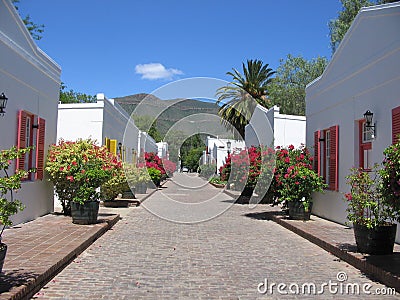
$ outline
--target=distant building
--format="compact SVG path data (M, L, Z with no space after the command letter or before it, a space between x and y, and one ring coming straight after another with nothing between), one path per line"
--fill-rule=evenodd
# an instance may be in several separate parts
M218 173L221 166L225 164L228 153L232 154L236 154L241 151L246 149L244 141L237 140L225 139L216 138L208 136L206 140L206 145L207 147L203 154L203 164L216 164L216 172Z
M159 142L157 143L156 143L158 148L158 152L157 152L159 157L165 159L169 159L168 147L168 143L166 142Z
M307 86L306 91L307 145L315 149L315 170L323 177L329 186L325 193L317 193L313 195L314 202L313 213L317 215L344 224L347 215L346 211L347 205L343 199L343 194L349 192L350 188L346 183L345 177L349 174L349 169L354 166L368 169L376 163L381 163L383 159L383 150L394 142L400 130L400 2L362 8L343 39L329 64L321 76ZM369 126L375 126L374 130L367 126L364 114L368 111L373 112L373 120ZM400 242L400 230L397 230L397 242Z
M47 179L44 171L45 161L49 145L56 142L57 114L57 107L59 96L61 68L37 46L10 0L2 0L0 5L0 94L4 93L8 99L4 116L0 116L0 149L8 149L15 145L21 148L33 146L33 150L23 158L17 160L16 165L12 166L10 171L14 172L15 168L27 170L31 168L36 168L38 172L30 174L28 179L24 181L16 196L27 208L12 217L14 224L28 221L53 211L53 186Z
M268 110L260 105L257 105L249 123L245 128L245 136L246 146L248 147L261 145L274 147L279 146L288 146L292 144L296 147L298 147L305 144L306 132L306 117L293 115L280 114L280 107L274 106Z

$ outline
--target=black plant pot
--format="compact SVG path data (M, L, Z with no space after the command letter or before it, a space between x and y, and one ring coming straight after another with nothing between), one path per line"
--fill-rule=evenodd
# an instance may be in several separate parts
M289 217L294 220L301 220L305 221L310 220L310 217L312 209L312 202L309 203L309 206L307 212L305 209L303 202L297 201L287 201Z
M7 245L3 243L0 243L0 274L2 271L3 267L7 251Z
M368 229L365 225L354 224L354 230L355 238L357 246L359 252L368 254L381 255L392 254L396 235L397 225L393 224L385 226L380 226L373 228Z
M77 203L72 201L71 204L71 210L72 222L75 224L85 225L98 223L97 222L97 220L99 208L99 202L97 201L90 201L84 202L84 204Z

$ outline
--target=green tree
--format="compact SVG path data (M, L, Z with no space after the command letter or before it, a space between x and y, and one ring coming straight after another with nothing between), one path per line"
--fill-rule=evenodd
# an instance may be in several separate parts
M39 25L33 22L30 16L31 15L27 15L24 17L21 16L23 22L30 33L33 39L38 40L42 39L43 35L42 34L44 31L44 26L43 24ZM21 1L19 0L12 0L12 1L17 11L18 9L18 3Z
M243 76L240 72L233 68L233 72L226 72L233 78L229 85L219 88L216 94L218 97L217 104L222 105L219 110L219 114L222 119L222 124L232 131L234 127L239 135L244 136L244 128L248 123L254 110L256 103L268 108L270 104L267 97L269 85L271 84L272 78L275 72L270 68L268 64L264 65L261 60L247 60L247 65L242 62Z
M337 19L330 20L328 25L330 33L329 32L332 52L333 53L335 52L347 31L350 27L354 19L358 13L361 8L377 4L369 0L341 0L342 5L342 9L339 13ZM386 1L378 1L378 3Z
M71 89L67 91L67 86L62 83L61 82L60 88L60 92L59 101L62 103L92 103L97 101L95 96L89 95L82 93L76 92Z
M203 154L204 147L197 147L199 148L194 148L190 149L188 153L186 155L183 161L184 162L184 166L188 167L189 169L196 172L199 166L199 161L201 157Z
M320 57L309 60L307 60L301 56L295 57L290 54L286 58L280 60L280 65L277 69L276 75L269 87L269 96L272 104L277 105L281 108L281 113L299 115L305 115L305 89L306 85L322 74L328 63L327 57Z

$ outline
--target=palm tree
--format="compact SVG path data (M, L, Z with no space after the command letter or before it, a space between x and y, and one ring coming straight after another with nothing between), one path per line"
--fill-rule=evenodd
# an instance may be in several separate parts
M240 135L244 137L245 126L248 124L257 103L267 108L268 108L269 102L267 97L268 93L268 86L272 80L271 76L276 73L260 60L247 60L247 66L242 62L244 76L233 67L233 72L227 72L233 79L229 85L222 87L217 90L217 95L218 97L217 104L223 104L219 110L219 114L222 119L222 124L229 129L235 128Z

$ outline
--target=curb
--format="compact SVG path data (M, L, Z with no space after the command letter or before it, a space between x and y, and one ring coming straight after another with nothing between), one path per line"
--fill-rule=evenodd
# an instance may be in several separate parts
M351 253L341 249L340 248L321 239L287 222L281 216L273 215L268 218L270 219L278 224L302 237L313 243L336 256L340 259L348 263L366 274L375 278L386 286L395 288L397 292L400 292L400 278L394 274L384 270L373 264L368 262L366 259L362 259Z
M61 259L43 273L39 275L35 278L30 281L26 284L13 289L13 294L9 299L15 300L24 299L30 299L53 278L69 264L79 255L85 250L95 241L116 224L120 220L120 215L116 213L116 215L104 220L105 225L103 226L96 232L87 238L82 244L71 251Z

